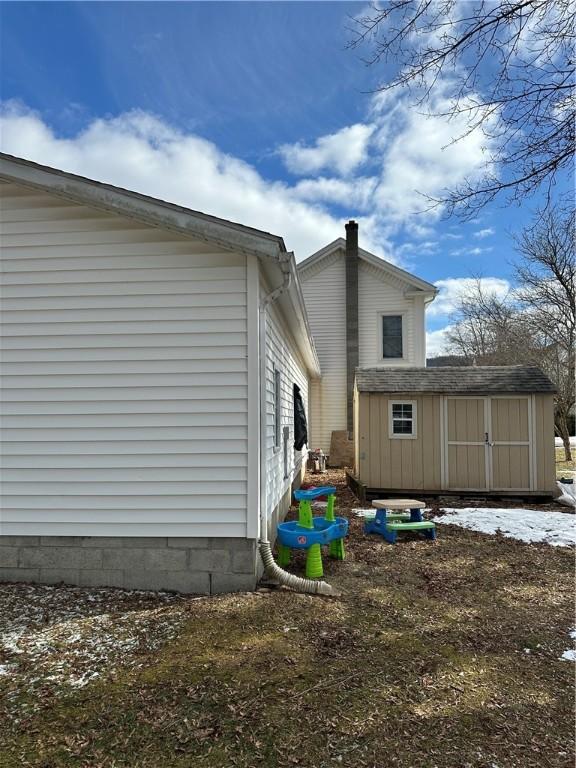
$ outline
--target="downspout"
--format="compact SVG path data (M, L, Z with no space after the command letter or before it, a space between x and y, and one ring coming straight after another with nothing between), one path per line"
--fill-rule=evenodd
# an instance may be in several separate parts
M280 264L283 274L283 281L281 285L263 297L260 303L258 316L259 332L260 404L260 528L259 549L266 573L280 584L300 592L332 596L339 595L338 591L326 582L302 578L294 575L280 568L274 560L268 535L267 502L268 498L265 467L267 454L266 387L266 341L267 311L269 306L288 290L293 278L293 270L291 254L281 254Z

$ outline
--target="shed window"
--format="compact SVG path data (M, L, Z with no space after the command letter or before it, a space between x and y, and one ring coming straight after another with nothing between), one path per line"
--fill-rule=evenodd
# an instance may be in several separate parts
M381 317L382 325L382 357L385 359L403 358L403 319L402 315L384 315Z
M273 379L274 387L273 407L274 411L274 448L279 449L281 441L281 374L279 369L274 366L273 371L274 375Z
M416 438L416 403L412 401L390 401L389 406L389 425L390 423L389 436L392 438Z

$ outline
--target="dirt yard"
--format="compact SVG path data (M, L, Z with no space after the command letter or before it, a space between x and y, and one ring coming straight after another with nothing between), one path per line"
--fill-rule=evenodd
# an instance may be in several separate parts
M4 768L113 768L344 767L355 768L537 768L573 766L573 662L559 658L571 645L569 631L574 628L573 589L574 550L529 543L440 525L437 543L408 539L392 546L363 534L361 521L352 517L346 562L326 562L326 578L344 592L340 599L319 598L272 589L211 599L80 588L0 585L0 765ZM338 483L338 513L347 514L357 503L343 484L342 472L323 479ZM299 572L303 561L298 557L291 568Z

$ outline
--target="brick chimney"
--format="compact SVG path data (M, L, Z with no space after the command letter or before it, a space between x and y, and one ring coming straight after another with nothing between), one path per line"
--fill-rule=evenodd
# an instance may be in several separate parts
M346 254L345 258L346 270L346 349L347 371L347 429L351 436L353 430L353 395L355 371L359 364L359 336L358 313L358 264L359 260L358 247L358 223L352 220L345 225L346 233Z

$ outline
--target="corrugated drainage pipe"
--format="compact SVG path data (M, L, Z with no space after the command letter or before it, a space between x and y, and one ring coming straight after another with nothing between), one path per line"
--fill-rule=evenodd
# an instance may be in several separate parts
M259 542L259 550L267 574L281 585L286 586L299 592L329 596L339 596L340 592L324 581L317 581L296 576L282 569L274 560L270 543L267 537L267 489L265 473L261 471L260 484L260 495L261 517L260 523L261 535ZM266 319L268 306L272 304L278 297L288 289L293 278L293 266L290 254L285 254L280 262L283 273L283 281L281 285L264 297L260 303L259 312L259 354L260 376L260 451L265 455L267 442L266 437L266 413L265 408L266 398Z
M282 569L274 560L270 543L266 541L261 540L259 544L260 552L267 574L281 584L299 592L315 594L327 596L339 596L341 593L325 581L317 581L296 576Z

